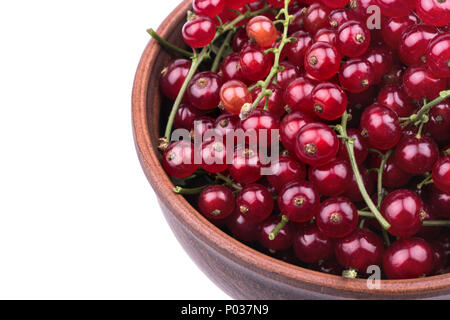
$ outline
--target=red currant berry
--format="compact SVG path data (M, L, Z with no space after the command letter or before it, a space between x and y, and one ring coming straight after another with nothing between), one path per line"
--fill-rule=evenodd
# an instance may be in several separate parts
M246 0L225 0L225 7L233 9L239 9L246 5L248 1Z
M422 222L425 217L426 213L424 210L424 205L420 197L412 191L405 189L399 189L387 195L382 203L381 210L380 210L382 214L390 224L391 226L388 230L388 232L395 236L406 238L412 236L418 232L422 226Z
M314 39L314 43L319 42L325 42L335 46L337 42L337 32L333 29L321 29L315 34Z
M348 21L357 19L355 14L350 10L346 8L342 8L331 11L331 12L328 19L329 19L329 24L332 28L336 30L337 29L343 24Z
M362 136L359 129L355 129L349 128L351 129L347 129L347 134L350 139L353 139L353 147L357 164L360 165L367 159L369 148L367 141ZM350 162L348 152L344 143L340 143L339 156Z
M306 175L306 169L305 165L298 161L292 156L280 156L278 159L271 162L270 175L267 176L269 182L275 189L278 192L286 185L290 182L297 180L301 180L305 179Z
M415 25L415 24L407 28L400 39L399 48L399 56L403 63L409 66L426 62L426 53L428 46L433 38L439 33L436 28L431 26L425 25Z
M305 54L312 44L313 40L310 34L305 31L301 30L290 35L297 40L289 42L286 46L286 51L289 61L298 67L302 67L304 64L304 60Z
M264 48L270 47L276 42L277 36L277 31L272 21L268 18L264 16L256 16L249 21L246 28L247 34L251 39L255 40L258 45Z
M444 142L450 140L450 103L448 100L440 103L432 108L429 114L429 121L425 125L426 131L431 134L434 139L439 142Z
M450 217L450 193L446 193L435 187L434 186L431 190L430 198L430 202L432 205L432 210L434 215L447 219L449 219Z
M194 163L194 145L190 142L182 140L177 142L172 143L165 152L163 156L162 163L164 169L171 177L178 178L185 178L191 175L198 169L199 165Z
M368 8L373 5L376 5L376 0L351 0L350 3L350 8L355 15L361 20L366 20L369 16L369 12Z
M434 165L432 173L433 181L436 187L442 191L450 194L450 156L445 156L438 160Z
M240 58L239 54L235 53L234 53L227 56L222 63L221 68L222 77L225 81L234 80L238 80L243 82L246 81L245 77L241 69L240 64Z
M361 120L362 136L367 139L368 142L371 147L381 150L389 150L398 144L402 136L402 130L397 116L395 112L388 108L379 104L373 104L373 105L365 109L362 115Z
M246 85L242 82L237 80L230 80L224 84L221 88L220 93L220 97L221 103L227 111L233 114L237 115L241 113L241 110L244 104L248 103L252 103L252 96Z
M211 18L215 18L217 16L224 10L225 6L225 0L194 0L193 3L193 9L196 14L200 16L207 16Z
M331 8L338 8L343 7L349 3L351 1L349 0L321 0L325 5Z
M280 138L283 145L290 153L295 153L295 139L298 133L302 127L309 123L313 123L313 118L308 115L298 111L297 112L293 112L285 116L282 120L280 126Z
M403 34L407 28L420 22L419 21L415 14L411 14L403 17L394 18L390 18L386 23L382 24L381 29L382 36L385 43L389 46L396 49L398 47Z
M270 72L273 62L273 55L265 54L263 50L255 45L251 43L243 48L240 54L240 63L242 71L248 80L254 81L258 81L266 78Z
M327 237L322 233L319 230L314 224L306 224L305 226L300 228L294 239L294 250L295 254L300 261L307 263L312 263L317 262L320 260L326 259L331 257L333 253L333 245L332 240Z
M334 257L324 260L320 260L310 266L311 269L320 272L334 275L341 276L343 271L343 267L338 263Z
M346 90L353 93L358 93L363 91L369 88L373 84L375 80L375 76L371 65L369 61L358 58L352 58L343 63L340 70L339 75L339 81L342 87Z
M442 230L442 228L441 227L433 226L422 226L418 233L417 232L415 236L426 240L437 239L440 234ZM434 213L431 209L431 206L424 204L424 212L425 219L424 217L423 221L432 220L438 220L439 218ZM418 194L420 195L418 196L424 196L422 195Z
M342 238L348 235L356 229L358 222L358 214L357 209L353 203L346 198L340 197L338 198L330 198L321 204L320 208L316 216L316 223L320 231L327 236L331 238Z
M193 106L199 109L204 110L209 110L217 107L220 101L220 90L223 83L222 78L215 73L211 72L201 72L193 77L189 85L186 93L189 100Z
M377 99L378 103L387 107L395 112L400 117L407 117L411 116L414 112L414 107L410 101L409 97L406 94L401 86L397 85L389 85L383 87L380 91Z
M326 125L321 123L310 123L301 128L296 138L295 152L298 158L303 162L310 165L319 166L325 165L336 157L339 147L339 141L334 131Z
M197 139L201 138L205 141L209 140L213 137L210 135L206 136L206 133L211 133L213 132L214 124L214 119L210 117L206 116L203 116L196 119L195 119L193 128L190 133L192 138Z
M284 2L286 1L282 0L269 0L267 1L269 5L275 8L283 8L284 6ZM291 0L289 4L290 6L291 4L294 0Z
M408 184L412 177L412 175L403 171L400 167L395 164L394 156L390 156L387 161L385 166L383 170L382 185L387 188L394 189L402 187ZM370 167L373 168L379 169L381 164L381 159L378 154L372 153L370 160Z
M366 60L370 63L372 67L372 71L374 75L374 84L377 84L381 82L385 74L392 70L393 64L393 59L391 51L385 47L371 47L362 58Z
M320 3L313 3L308 9L304 19L304 26L306 30L313 34L315 34L318 30L323 28L327 26L329 22L328 21L328 17L331 11L330 8Z
M281 221L281 216L270 216L261 226L259 233L258 240L260 244L266 248L279 251L286 250L292 247L295 235L297 231L296 227L292 222L288 222L280 231L277 235L274 240L270 240L269 236L274 229Z
M251 243L257 241L259 231L260 223L252 221L244 214L242 214L239 210L235 210L235 211L227 220L226 225L228 229L235 238L239 240L247 243Z
M306 181L296 180L286 185L280 192L278 199L278 206L280 210L290 221L297 222L305 222L311 220L316 213L320 204L320 197L318 191L311 183Z
M274 202L271 193L264 186L257 184L251 184L244 187L237 196L236 203L237 210L239 210L247 218L252 221L261 222L267 219L271 214L273 210L274 206Z
M287 61L285 61L280 63L280 66L284 69L280 71L279 71L277 75L277 83L281 88L286 89L288 86L292 81L300 76L300 72L296 66L291 63Z
M279 85L275 84L269 84L268 89L272 91L272 95L269 97L264 97L260 102L256 108L264 109L266 105L266 101L268 98L267 105L269 111L279 117L283 116L286 111L284 101L284 91ZM262 89L258 87L252 91L252 96L255 101L261 93Z
M296 32L304 29L304 24L305 16L307 13L308 8L304 7L294 12L293 15L292 23L289 25L289 29L288 30L289 34L292 34Z
M207 218L213 220L219 220L224 219L232 214L234 210L235 206L235 199L233 193L227 188L221 185L214 185L208 187L202 191L200 195L199 194L198 204L200 212Z
M328 196L337 196L343 194L349 186L351 182L352 178L352 170L350 165L347 160L337 159L323 166L317 167L310 167L308 175L309 179L316 187L321 195Z
M450 2L447 0L416 0L416 9L417 13L422 20L427 24L437 26L448 26L450 23Z
M390 71L385 74L382 78L383 84L388 85L398 84L402 84L403 78L403 74L406 69L406 67L402 65L398 64L395 64Z
M249 133L251 136L254 132L258 146L266 146L268 147L275 143L279 141L279 137L278 133L280 124L279 118L275 115L269 111L261 109L256 109L244 120L241 121L241 127L245 133Z
M383 15L390 17L400 17L409 15L415 8L415 4L414 1L408 0L376 0L376 2L380 8Z
M430 273L429 275L434 275L439 274L444 271L445 268L447 264L447 257L446 253L444 249L439 243L433 242L434 243L430 243L433 253L433 269Z
M347 97L343 90L336 84L324 82L316 86L314 90L312 91L311 96L315 114L319 117L326 120L335 120L339 118L343 115L346 110L347 104Z
M406 172L413 174L424 174L432 169L439 156L439 150L435 141L427 136L418 137L413 135L414 136L407 136L402 139L398 145L395 152L395 160L397 165Z
M243 183L253 183L261 178L261 167L262 167L258 153L255 149L251 148L238 147L235 152L233 156L233 160L232 164L229 164L228 169L231 175L236 182Z
M361 21L352 20L347 22L340 26L338 30L337 41L337 47L339 51L342 56L353 57L358 57L362 55L366 52L369 47L371 40L370 32L367 28Z
M307 51L305 55L305 69L308 74L319 80L326 80L331 78L336 75L339 70L341 63L341 57L336 48L328 43L323 42L319 42L312 45Z
M174 128L177 129L184 129L189 130L193 129L194 121L201 117L203 114L201 111L191 106L190 104L182 103L179 107L177 111L177 113L174 120Z
M439 35L432 40L429 45L426 52L426 57L427 65L434 75L443 78L450 78L450 32L448 32L443 34Z
M360 202L364 200L359 189L355 176L353 175L351 183L343 195L344 196L349 199L353 202ZM359 167L359 170L364 183L364 185L369 195L373 193L375 189L375 182L372 178L367 169L363 167Z
M191 65L191 61L183 59L178 59L173 61L169 66L162 71L162 76L160 82L160 86L161 90L166 97L172 100L176 99L185 80L189 72Z
M202 163L201 167L206 171L212 173L218 173L227 170L227 166L226 159L227 157L226 152L226 148L225 144L221 141L210 139L210 140L203 142L201 151L202 159Z
M193 48L202 48L211 43L215 36L216 32L216 22L212 18L204 16L196 17L196 18L185 23L183 27L182 32L183 38L186 43Z
M244 47L250 43L250 38L249 38L245 29L241 29L237 31L233 39L232 45L233 49L234 52L239 53Z
M369 266L374 265L379 265L381 264L384 248L383 242L379 236L367 229L357 229L345 238L337 239L335 245L335 253L337 261L345 268L353 268L362 273L366 273Z
M432 271L434 259L433 250L427 242L418 238L412 238L410 239L402 239L395 242L387 249L383 256L383 271L389 279L406 279L417 278L428 274Z
M291 111L300 111L312 117L314 116L313 106L311 100L311 93L316 85L315 81L309 79L304 77L300 77L290 83L286 89L284 95L284 102L290 107Z
M215 121L214 126L214 131L223 137L234 135L236 130L240 128L240 120L239 116L231 114L222 114L222 115L218 117ZM226 140L223 141L226 142Z
M416 65L418 66L413 66L407 69L403 77L403 88L410 98L421 102L423 98L432 99L437 97L441 91L445 90L447 86L446 79L436 77L429 71L426 65Z

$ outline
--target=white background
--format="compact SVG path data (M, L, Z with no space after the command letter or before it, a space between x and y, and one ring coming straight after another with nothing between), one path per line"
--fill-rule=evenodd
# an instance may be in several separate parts
M227 299L226 295L204 276L179 246L163 218L152 190L140 168L134 148L131 126L130 105L133 78L141 54L149 39L145 31L149 27L156 28L181 0L94 0L63 1L59 0L19 0L1 2L0 13L0 299Z

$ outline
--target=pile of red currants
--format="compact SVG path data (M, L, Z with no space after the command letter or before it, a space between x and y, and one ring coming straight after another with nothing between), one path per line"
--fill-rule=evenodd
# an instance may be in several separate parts
M162 72L160 87L167 100L173 101L160 147L163 153L162 165L176 186L174 191L196 204L200 213L218 227L250 246L283 261L323 272L350 277L367 277L374 266L379 267L385 279L403 279L434 275L449 272L447 258L450 250L450 0L193 0L193 8L182 30L182 37L191 50L176 47L149 30L150 34L163 46L182 56L169 64ZM229 144L236 141L237 131L247 134L254 133L259 138L236 143L230 151ZM174 129L185 129L188 139L172 140ZM261 154L261 149L272 149L270 156ZM197 149L194 139L202 138Z

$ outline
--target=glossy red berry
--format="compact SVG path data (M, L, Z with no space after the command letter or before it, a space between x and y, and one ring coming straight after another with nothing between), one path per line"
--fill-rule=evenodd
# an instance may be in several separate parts
M337 34L336 30L332 29L321 29L315 34L314 39L314 43L317 42L326 42L334 46L336 45L337 41Z
M432 271L434 259L433 250L427 242L418 238L412 238L410 239L404 239L394 242L386 251L383 256L383 271L389 279L408 279L415 278L427 275Z
M209 110L217 107L220 101L220 90L223 82L222 78L215 73L211 72L201 72L194 76L191 81L189 85L186 93L189 100L193 106L199 109L204 110Z
M329 22L328 21L328 17L331 11L331 9L323 4L317 2L312 4L309 7L304 19L304 26L306 30L313 34L315 34L318 30L323 28L327 26Z
M426 62L426 53L428 46L433 38L439 33L436 28L431 26L425 25L415 25L415 24L407 28L400 39L399 48L399 56L403 63L409 66Z
M284 61L280 63L280 65L283 69L277 73L277 83L281 88L286 89L291 82L297 78L300 77L300 72L298 68L293 64L287 61Z
M339 147L339 142L335 132L325 124L319 123L310 123L301 128L296 138L295 152L298 158L303 162L310 165L321 166L326 164L331 161L336 157Z
M233 194L229 189L224 186L220 185L214 185L210 186L203 190L199 196L198 202L199 210L206 218L214 220L219 220L224 219L232 214L234 210L235 206L235 199Z
M446 89L447 86L446 79L435 77L429 70L426 65L417 65L409 68L405 71L403 78L403 88L410 98L416 100L421 101L425 98L432 100L439 96L440 92Z
M223 85L220 90L220 99L221 103L226 110L231 113L236 115L240 114L243 106L247 103L252 103L252 96L246 85L242 82L238 80L230 80Z
M300 180L296 180L288 184L280 191L278 199L278 206L283 215L287 216L290 221L297 222L305 222L311 220L317 212L320 202L320 197L316 188L309 182Z
M177 111L177 113L174 120L174 128L177 129L184 129L189 130L193 129L194 121L201 117L203 115L202 111L199 110L186 103L182 103L179 107Z
M357 209L353 203L349 199L342 197L330 198L322 203L316 216L316 223L320 231L327 236L331 238L342 238L348 235L356 229L358 222L358 214Z
M245 133L256 136L256 140L250 142L250 144L256 142L258 146L265 146L267 147L272 145L272 143L277 143L279 140L279 130L280 122L278 117L269 111L261 109L256 109L245 119L241 121L241 127Z
M314 116L314 112L311 99L311 94L316 84L313 80L304 77L300 77L291 82L285 91L284 96L284 102L290 107L290 111L300 111L312 117Z
M372 70L374 77L374 84L378 84L383 80L383 76L392 70L393 64L393 54L390 50L385 47L372 47L368 49L368 50L362 58L366 60L371 64Z
M335 30L336 30L347 21L354 20L356 19L356 15L350 10L346 8L340 8L330 12L329 19L328 17L329 22L329 26Z
M411 15L400 17L394 18L390 18L387 22L381 25L381 30L383 39L386 44L393 48L397 49L403 34L407 28L420 22L415 14L409 14Z
M284 6L284 0L269 0L267 1L269 5L275 8L283 8ZM291 0L289 5L291 5L291 3L295 0Z
M243 183L253 183L261 178L261 164L258 152L252 148L238 147L235 151L232 164L229 164L228 169L231 175L236 182Z
M400 17L409 15L415 8L415 4L414 1L408 0L376 0L376 2L380 8L383 15L390 17Z
M357 229L345 238L337 239L335 245L335 253L337 261L345 268L353 268L364 274L366 273L369 266L376 265L381 265L384 248L383 242L379 236L367 229Z
M226 225L228 229L235 238L239 240L247 243L251 243L257 241L259 232L260 223L250 220L246 215L241 213L238 209L233 214L229 216L227 220Z
M360 20L366 20L369 16L369 12L368 8L373 5L377 5L376 0L351 0L350 3L350 9L352 10L353 14L357 16Z
M296 227L292 222L288 222L280 231L277 235L274 240L269 240L269 234L273 231L277 224L281 222L281 216L274 215L270 217L261 225L258 238L259 243L266 248L279 251L286 250L292 247L295 235L297 231Z
M351 1L349 0L321 0L325 5L331 8L338 8L343 7L349 3Z
M419 17L427 24L437 26L445 26L450 24L450 2L447 0L416 0L416 10Z
M444 271L445 268L447 264L447 257L446 253L444 249L440 244L436 242L431 242L433 243L429 243L432 249L433 253L433 268L429 275L434 275L439 274Z
M298 133L302 127L309 123L313 123L313 118L306 114L299 111L297 111L286 115L282 120L280 126L280 138L283 145L290 153L295 153L295 140Z
M319 42L312 45L307 51L305 55L305 61L304 63L306 72L310 75L319 80L326 80L331 78L336 75L339 70L341 63L341 56L338 51L337 48L330 44L325 42Z
M444 142L450 140L450 103L448 100L440 103L432 108L429 114L429 121L425 125L426 131L431 134L434 139L439 142Z
M433 183L434 181L435 186L443 192L450 194L450 156L447 156L440 158L435 164L432 171Z
M319 117L326 120L335 120L339 118L343 115L346 110L347 106L347 97L345 93L338 85L329 82L325 82L320 84L315 87L311 94L312 102L315 114Z
M424 174L432 169L439 156L439 150L435 141L427 136L422 136L419 138L413 135L404 137L397 146L395 153L395 160L397 165L406 172L413 174Z
M161 90L165 96L172 100L176 99L185 80L188 74L191 67L191 61L184 59L178 59L173 61L169 66L162 71L162 76L160 82L160 86Z
M247 81L241 69L240 62L240 58L239 54L235 53L234 53L227 56L222 63L221 68L222 77L224 81L234 80L238 80L242 82Z
M369 47L371 41L371 37L370 32L366 26L362 22L354 20L350 20L339 27L337 37L337 48L342 56L353 57L358 57L362 55L366 52Z
M309 267L313 270L324 273L334 275L341 276L344 269L343 268L336 260L337 259L333 257L331 258L317 261L317 262L310 265Z
M387 107L392 110L400 117L409 117L414 113L415 109L409 98L401 86L397 85L389 85L383 87L380 91L378 95L377 101L378 103Z
M382 202L381 211L382 214L390 224L391 226L388 230L388 232L395 236L404 238L411 237L419 231L422 225L422 222L425 217L424 205L420 197L412 191L405 189L399 189L388 194Z
M432 208L433 214L442 218L449 219L450 217L450 193L446 193L435 187L434 186L431 190L430 195L430 202L432 206Z
M206 136L206 133L213 133L214 123L214 119L210 117L206 116L203 116L198 118L194 120L194 125L190 133L191 135L194 139L198 139L202 138L205 141L209 140L213 138L213 136L211 135Z
M392 154L388 159L385 166L383 170L382 185L387 188L394 189L398 188L403 187L408 184L412 177L412 175L404 171L398 166L396 165L395 160ZM378 154L372 153L370 160L370 167L372 168L379 169L381 164L381 159Z
M215 121L214 126L214 131L220 135L220 136L225 137L229 135L233 135L233 137L235 132L239 127L240 129L240 120L239 116L231 114L221 114ZM227 143L226 139L224 142Z
M225 6L225 0L194 0L193 3L193 9L196 14L200 16L207 16L213 18L217 16L224 10Z
M271 193L263 186L259 184L251 184L244 187L239 193L236 199L236 208L249 219L257 222L261 222L267 219L271 214L273 210L274 206L274 202Z
M254 81L258 81L266 78L270 72L273 64L273 54L265 54L263 49L260 48L254 44L250 44L245 46L240 53L240 63L242 71L245 76L248 80Z
M359 166L367 159L369 148L367 141L363 138L359 129L355 129L349 128L351 129L347 129L347 134L350 139L354 139L353 146L356 161ZM345 159L349 162L348 152L344 143L340 143L339 152L339 156Z
M233 9L238 9L242 7L247 4L248 1L246 0L225 0L225 7Z
M300 228L294 239L294 250L295 254L300 261L307 263L313 263L331 257L333 253L333 245L332 240L327 237L322 233L319 230L314 224L307 224Z
M244 47L250 43L250 38L249 38L245 29L239 29L236 33L233 39L232 44L233 51L236 53L239 53Z
M277 31L272 21L268 18L264 16L256 16L249 21L246 28L247 34L249 38L255 40L258 45L264 48L270 47L276 42L277 36Z
M349 187L347 189L343 195L344 196L354 202L358 202L363 201L363 198L360 191L354 175L353 174L352 180ZM364 185L369 195L373 194L373 193L375 189L375 180L373 180L367 169L361 166L360 165L359 170L361 175L364 183Z
M286 51L289 61L298 67L302 67L304 64L304 58L307 51L313 43L313 40L310 34L311 33L301 30L292 34L291 37L296 39L290 42L286 46Z
M162 163L164 169L170 177L179 178L185 178L191 175L198 169L199 165L194 163L194 145L190 142L182 140L172 143L165 152L163 156Z
M284 91L279 85L275 84L270 84L267 89L272 90L272 95L269 97L264 97L260 102L256 108L263 109L265 108L267 102L268 111L275 115L279 117L283 116L286 111L285 107L284 98ZM258 87L252 91L252 96L255 101L261 93L262 89Z
M434 75L443 78L450 78L450 32L448 32L443 34L439 35L432 40L429 45L426 52L426 57L427 65Z
M202 48L211 43L215 36L216 32L216 22L212 18L204 16L199 16L194 19L187 22L184 24L182 31L183 38L186 43L193 48Z
M398 117L395 112L388 108L379 104L373 104L373 105L365 109L361 117L361 122L362 136L366 138L371 147L381 150L388 150L394 147L400 140L402 136L402 132Z
M340 69L339 76L339 81L342 87L346 90L353 93L357 93L362 92L369 88L373 84L375 80L375 76L371 65L369 61L358 58L352 58L343 63Z
M328 196L337 196L343 194L349 186L351 182L352 178L352 170L350 165L347 160L337 159L323 166L318 167L310 166L308 175L309 179L316 187L321 195Z
M203 143L201 148L202 162L201 167L206 171L212 173L218 173L227 170L227 161L226 163L227 156L226 147L224 142L217 140L213 139L209 139Z
M274 187L277 192L281 191L282 188L290 182L297 180L301 180L305 179L306 175L306 169L305 165L298 161L292 156L280 156L278 159L271 162L270 173L267 177L270 184Z

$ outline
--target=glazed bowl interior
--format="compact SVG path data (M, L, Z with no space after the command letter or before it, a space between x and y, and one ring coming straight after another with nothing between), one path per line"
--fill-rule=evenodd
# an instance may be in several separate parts
M133 94L132 106L134 135L138 155L146 175L158 197L159 201L169 208L171 215L189 229L197 241L203 242L214 250L220 255L224 255L234 263L262 277L293 287L299 286L304 289L325 292L331 296L353 297L356 292L358 297L366 297L393 298L397 296L426 298L449 294L450 288L450 274L424 278L407 280L382 280L380 289L374 291L367 288L367 281L363 279L345 279L341 277L318 272L292 265L263 254L236 240L209 222L198 212L194 209L186 199L173 193L173 184L160 164L160 154L158 150L158 141L166 122L171 106L170 102L161 97L159 90L159 80L161 72L175 56L162 49L154 41L150 41L142 57L136 76ZM186 0L166 19L158 30L159 34L167 40L179 46L184 46L181 36L181 28L185 20L186 13L190 6L191 0Z

